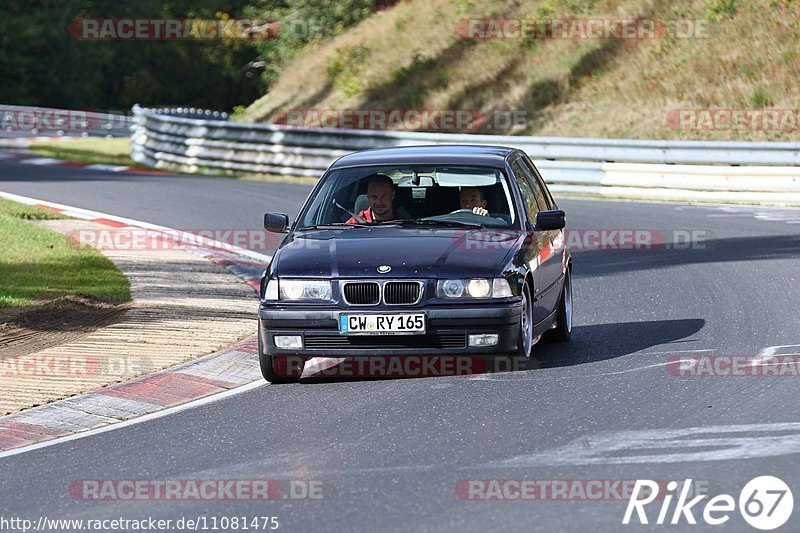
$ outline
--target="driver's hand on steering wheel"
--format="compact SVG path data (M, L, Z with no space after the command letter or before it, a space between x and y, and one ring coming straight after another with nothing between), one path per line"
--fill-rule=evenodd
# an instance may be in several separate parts
M482 216L489 216L489 211L482 207L474 207L472 211L474 214Z

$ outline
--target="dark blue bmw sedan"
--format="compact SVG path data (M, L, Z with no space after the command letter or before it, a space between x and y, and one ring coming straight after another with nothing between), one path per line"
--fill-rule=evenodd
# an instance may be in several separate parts
M535 166L524 152L508 147L439 145L388 148L358 152L340 158L324 173L291 225L287 215L267 212L264 222L266 230L287 234L262 277L259 312L259 355L263 377L273 383L298 381L305 360L315 357L409 357L425 355L529 357L534 344L545 334L555 340L568 341L572 327L571 256L564 243L565 213L559 209Z

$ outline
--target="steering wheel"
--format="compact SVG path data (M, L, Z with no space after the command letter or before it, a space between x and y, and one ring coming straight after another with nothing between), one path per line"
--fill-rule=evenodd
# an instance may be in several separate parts
M461 213L473 213L473 210L471 209L459 209L451 212L450 215Z

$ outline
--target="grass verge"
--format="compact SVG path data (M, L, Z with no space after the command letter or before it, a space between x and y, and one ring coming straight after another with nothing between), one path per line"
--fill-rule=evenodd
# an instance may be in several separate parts
M38 208L0 199L0 249L4 250L0 258L0 311L23 307L39 302L69 295L87 296L110 302L123 302L131 299L129 280L119 272L111 261L94 249L84 249L71 245L66 237L48 229L31 224L27 221L65 218L57 213Z
M64 141L45 141L32 143L29 148L33 152L41 156L92 164L104 164L139 167L139 165L130 158L130 138L84 138L82 139L72 139Z

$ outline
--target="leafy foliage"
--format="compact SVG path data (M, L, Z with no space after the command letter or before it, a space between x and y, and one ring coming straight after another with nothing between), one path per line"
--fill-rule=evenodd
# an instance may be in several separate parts
M340 0L333 2L326 0L286 0L279 2L272 0L252 0L245 12L248 17L280 21L281 30L275 39L263 40L256 44L260 55L265 64L263 79L267 85L275 81L282 66L295 57L308 44L341 34L344 30L359 22L381 5L374 0ZM394 2L382 2L387 6Z
M7 83L0 84L0 103L80 109L125 110L135 103L149 106L179 105L228 110L253 101L262 94L286 58L314 39L339 33L374 10L373 0L346 0L339 2L315 0L131 0L124 2L109 0L40 0L33 2L4 2L4 16L0 18L0 75ZM81 40L69 33L70 24L81 18L186 18L209 19L242 18L272 19L280 22L281 32L268 38L209 40Z
M716 22L726 18L732 17L736 14L738 6L738 0L716 0L708 9L705 18L711 22Z

